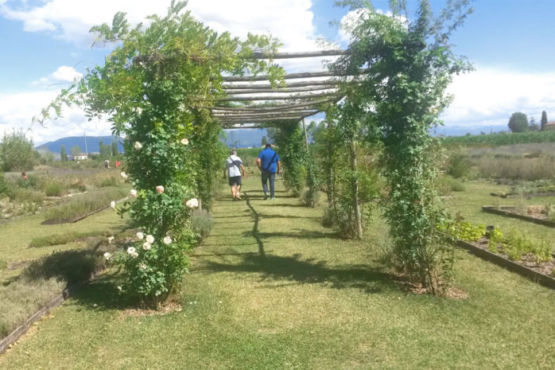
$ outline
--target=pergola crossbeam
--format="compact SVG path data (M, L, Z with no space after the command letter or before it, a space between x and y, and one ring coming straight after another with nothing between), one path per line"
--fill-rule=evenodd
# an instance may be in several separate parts
M318 51L296 52L285 52L270 54L272 53L262 53L256 52L252 55L251 59L286 59L301 58L314 57L335 56L339 56L348 54L348 51L342 50L320 50Z
M324 93L311 94L297 95L282 96L270 95L265 95L253 96L249 97L241 96L237 97L231 96L224 98L217 99L217 101L222 102L247 101L258 101L281 100L294 100L309 99L313 98L334 96L338 94L335 92L328 92Z
M306 87L309 86L332 85L338 85L341 81L338 79L328 79L326 80L318 80L290 82L283 86L282 88ZM226 90L229 89L270 89L274 87L268 82L262 84L260 83L238 84L236 83L232 84L227 82L225 82L222 88ZM280 89L279 85L277 88Z
M270 88L239 89L224 89L225 93L229 95L243 95L247 94L270 93L288 93L311 92L319 92L327 90L336 90L338 86L328 85L323 85L319 86L312 86L296 88L278 88L274 89Z

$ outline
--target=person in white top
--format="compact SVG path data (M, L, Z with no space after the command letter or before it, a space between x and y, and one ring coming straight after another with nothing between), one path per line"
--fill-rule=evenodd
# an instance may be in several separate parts
M242 182L241 179L241 175L245 176L245 170L241 158L237 156L236 150L232 150L230 156L226 160L226 168L229 181L229 184L231 188L232 196L233 200L241 200L240 191Z

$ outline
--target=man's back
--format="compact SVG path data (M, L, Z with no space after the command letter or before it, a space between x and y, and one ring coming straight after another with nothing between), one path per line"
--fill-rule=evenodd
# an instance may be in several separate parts
M277 168L276 164L279 159L279 157L275 151L271 148L265 148L265 149L261 151L258 157L261 161L261 169L268 172L275 173Z

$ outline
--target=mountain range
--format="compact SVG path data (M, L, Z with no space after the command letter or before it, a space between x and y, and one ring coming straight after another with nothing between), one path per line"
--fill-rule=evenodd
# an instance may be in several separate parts
M34 148L39 151L43 150L47 150L55 154L60 153L62 144L65 147L66 153L70 154L73 147L78 146L82 153L100 153L99 144L101 141L103 145L111 145L113 139L118 142L118 151L123 153L123 140L121 137L105 136L74 136L72 137L66 137L50 142L45 143Z

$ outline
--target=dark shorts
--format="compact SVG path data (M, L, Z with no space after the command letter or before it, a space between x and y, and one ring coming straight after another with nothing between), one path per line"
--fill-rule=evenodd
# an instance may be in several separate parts
M241 184L241 176L235 176L233 177L229 177L229 185L232 186L240 186Z

